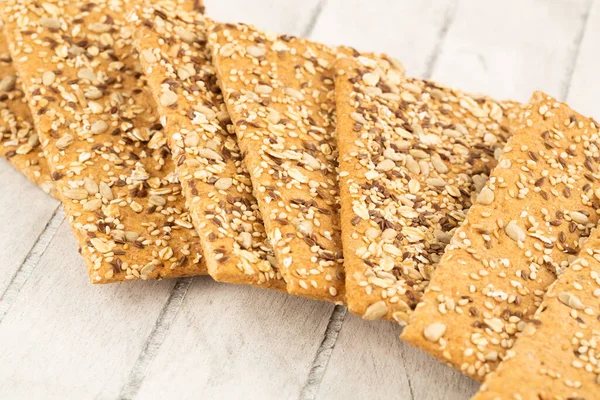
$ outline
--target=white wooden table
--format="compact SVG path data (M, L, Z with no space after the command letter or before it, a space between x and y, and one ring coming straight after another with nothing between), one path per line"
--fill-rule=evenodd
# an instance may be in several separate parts
M59 203L38 190L4 161L0 162L0 399L163 399L178 398L427 399L464 399L474 393L479 385L397 339L401 329L391 322L367 322L348 314L344 308L259 289L216 283L205 277L175 281L127 283L92 287ZM600 62L600 0L295 0L206 0L208 14L217 20L250 22L269 30L305 36L332 44L348 44L362 50L384 51L404 61L409 75L430 78L471 91L526 101L533 90L542 89L572 105L582 113L600 117L598 66Z

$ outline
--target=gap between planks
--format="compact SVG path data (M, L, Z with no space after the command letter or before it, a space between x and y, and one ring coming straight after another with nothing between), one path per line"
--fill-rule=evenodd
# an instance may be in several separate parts
M307 38L310 37L313 31L326 4L328 0L320 0L313 11L306 27L302 32L302 36Z
M166 337L181 307L183 301L191 285L193 278L179 278L175 284L155 323L155 324L141 352L132 369L126 382L122 388L118 399L127 400L131 400L135 398L143 382L147 372L159 349Z
M39 262L54 237L65 217L62 207L58 204L53 213L24 260L13 276L0 299L0 324L26 282Z
M424 71L423 79L429 80L432 76L435 65L436 65L448 32L455 18L458 7L458 0L453 0L446 10L442 24L437 34L437 40L433 50L427 59L425 73Z
M588 0L585 13L581 17L581 21L579 30L573 44L573 47L571 53L571 62L566 74L565 80L564 80L559 99L561 101L567 101L568 96L575 70L577 61L588 23L590 14L595 0Z
M348 312L346 306L336 305L331 315L321 343L318 349L314 359L306 382L300 393L300 400L311 400L315 399L321 382L325 373L326 368L330 359L339 334L342 328L344 320Z

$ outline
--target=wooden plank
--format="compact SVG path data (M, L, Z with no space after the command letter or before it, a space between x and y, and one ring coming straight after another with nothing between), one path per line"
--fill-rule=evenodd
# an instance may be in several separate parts
M513 98L520 101L527 101L534 90L540 89L559 97L563 91L565 75L573 61L582 24L590 4L588 0L533 0L526 2L519 0L509 0L498 2L483 2L475 0L463 0L458 6L456 17L449 30L436 67L433 72L433 79L448 85L457 86L466 91L484 93L500 98Z
M600 81L598 71L598 65L600 61L600 49L598 45L598 39L600 36L600 1L595 0L586 22L586 28L582 36L582 41L580 46L571 81L564 98L574 109L583 114L593 116L596 120L600 119L600 104L598 100L598 93L600 93Z
M251 1L237 0L230 1L216 0L204 0L207 15L214 20L222 22L241 22L253 24L262 29L269 31L286 33L296 35L304 35L306 28L310 26L314 17L319 11L319 0L308 0L282 3L280 0L255 0Z
M327 303L319 302L253 287L218 283L202 277L195 278L169 333L159 350L142 384L137 397L147 399L178 398L290 398L297 397L307 375L324 332L333 306Z
M0 299L16 272L23 263L59 204L60 203L39 189L3 159L0 159L0 181L4 190L0 190L0 234L0 286Z
M169 281L131 282L101 286L94 286L89 283L87 273L68 223L64 221L61 225L54 239L31 276L22 289L20 294L0 325L0 342L4 344L0 357L0 364L10 368L0 368L0 398L43 398L48 399L79 398L116 398L130 370L134 364L175 282Z
M317 398L353 398L450 399L465 399L474 394L478 387L477 383L455 371L449 369L426 354L400 340L401 327L394 322L384 321L366 321L348 313L346 317L327 370L327 374L320 385Z
M363 51L385 52L403 62L410 76L424 76L437 49L436 45L454 11L454 0L429 0L423 1L399 0L376 0L366 3L360 0L330 0L325 5L310 38L332 45L348 45Z

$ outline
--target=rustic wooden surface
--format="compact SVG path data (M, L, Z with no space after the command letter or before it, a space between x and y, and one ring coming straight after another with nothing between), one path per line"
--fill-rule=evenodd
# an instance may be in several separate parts
M85 270L59 203L40 191L0 159L0 353L0 399L82 399L253 398L349 399L376 398L415 399L467 399L479 385L397 339L401 329L391 322L366 322L346 312L345 308L248 287L220 284L203 277L173 281L124 283L107 286L90 286ZM307 36L331 44L347 44L362 50L384 51L404 61L409 75L433 79L471 91L524 101L538 88L569 102L582 113L600 118L600 79L596 78L600 54L600 0L422 0L304 0L205 0L208 14L218 20L250 22L269 30Z

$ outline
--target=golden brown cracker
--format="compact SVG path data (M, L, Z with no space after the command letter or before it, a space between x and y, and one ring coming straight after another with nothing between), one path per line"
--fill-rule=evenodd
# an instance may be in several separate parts
M274 262L273 251L267 238L256 200L253 195L250 177L242 162L242 157L220 89L217 84L206 43L206 23L204 17L197 11L188 12L177 7L172 0L142 6L132 19L136 33L136 47L155 100L173 156L192 220L200 236L209 273L216 280L234 283L251 284L285 290L285 284Z
M207 273L202 260L198 237L185 206L181 190L152 97L148 89L132 45L133 28L124 20L131 2L115 0L97 2L52 0L41 3L33 1L8 0L2 6L10 48L15 67L21 77L42 145L66 213L81 248L92 282L105 283L126 280L188 276Z
M600 141L597 124L547 95L537 92L525 110L523 124L509 141L498 164L467 216L467 220L456 232L440 262L421 303L413 314L401 337L476 379L481 380L502 361L538 307L547 288L578 254L581 242L598 221L594 192L598 187L598 165Z
M474 399L478 400L523 399L592 399L598 396L600 385L600 230L595 229L583 245L579 255L549 288L542 303L505 358L495 371L489 374Z
M34 126L31 114L21 87L21 83L13 67L5 38L1 33L3 23L0 20L0 154L4 157L18 170L47 193L54 196L54 186L47 163L43 155L38 136Z
M349 309L366 319L393 318L405 326L410 314L420 300L434 270L456 228L462 224L475 196L482 188L496 162L493 154L503 146L511 134L509 122L516 106L503 104L486 97L476 97L427 81L403 77L403 71L385 60L359 57L339 59L336 63L337 134L339 150L342 229L346 278L346 290Z
M337 152L334 135L333 113L335 108L333 94L333 79L330 68L337 55L334 49L302 39L283 35L266 34L249 25L239 24L214 24L209 31L209 42L212 49L213 62L251 179L265 225L289 293L336 302L344 302L344 279L339 220L337 172Z

